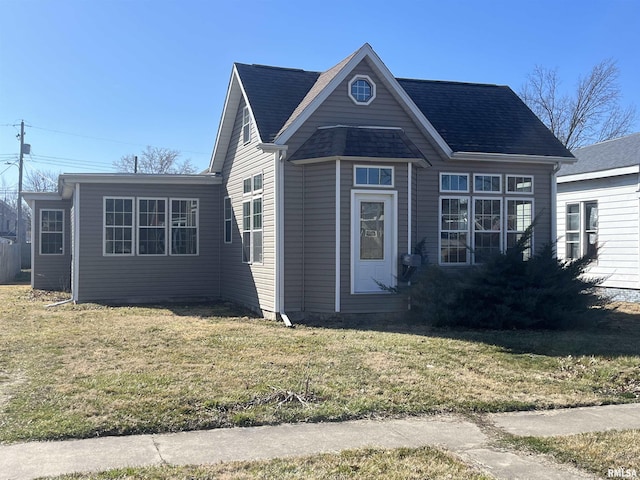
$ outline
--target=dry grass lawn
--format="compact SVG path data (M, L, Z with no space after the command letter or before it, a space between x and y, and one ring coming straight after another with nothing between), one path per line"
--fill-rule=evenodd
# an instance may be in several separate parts
M465 465L451 455L434 448L426 447L415 449L397 449L393 450L367 449L344 451L338 454L328 454L297 458L247 462L232 462L214 465L180 467L172 466L116 470L97 474L70 475L55 478L59 480L178 480L232 480L264 479L283 480L367 479L404 480L443 480L448 479L491 480L491 477Z
M277 322L241 316L227 306L109 307L92 304L45 307L57 299L22 285L0 286L0 442L132 434L286 422L322 421L439 412L478 412L535 409L634 401L640 399L640 313L636 311L613 313L610 322L594 332L494 332L437 329L410 324L347 324L336 321L287 329Z

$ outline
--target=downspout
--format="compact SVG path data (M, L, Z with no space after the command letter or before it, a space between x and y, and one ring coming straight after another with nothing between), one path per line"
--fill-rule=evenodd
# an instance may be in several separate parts
M273 193L275 205L274 206L274 224L275 236L274 241L275 245L274 252L275 256L274 263L274 282L275 290L274 295L275 303L274 308L276 316L280 316L282 320L287 327L292 327L292 323L284 311L284 209L284 161L288 147L286 145L266 144L260 144L257 146L265 152L274 152L274 189Z
M558 242L557 233L557 172L561 169L561 164L557 162L554 167L551 177L551 237L553 248L553 252L555 257L557 258L557 240Z

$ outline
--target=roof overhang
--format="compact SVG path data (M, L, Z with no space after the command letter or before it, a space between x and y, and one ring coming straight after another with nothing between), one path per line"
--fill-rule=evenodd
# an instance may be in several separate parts
M489 162L512 163L532 163L556 165L559 164L573 164L578 160L574 157L545 156L535 155L509 154L477 152L453 152L449 157L450 160L457 161L478 161Z
M34 201L60 201L64 198L57 192L23 192L22 197L33 210Z
M430 165L424 158L398 158L376 157L343 156L328 156L330 157L325 157L302 159L290 161L293 165L302 165L311 164L340 161L347 161L369 163L391 163L395 164L404 163L410 163L425 168L429 167Z
M588 172L558 176L556 181L559 183L565 183L577 181L598 179L626 175L636 174L640 173L640 165L633 165L631 166L623 167L592 172Z
M58 185L60 196L64 199L70 198L77 184L134 184L157 185L209 185L222 183L222 177L212 174L139 174L117 173L108 173L104 174L64 174L60 175Z

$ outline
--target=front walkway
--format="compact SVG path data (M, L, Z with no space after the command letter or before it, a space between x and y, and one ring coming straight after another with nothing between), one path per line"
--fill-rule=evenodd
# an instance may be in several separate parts
M113 437L55 442L37 442L0 446L0 480L19 480L77 472L94 472L117 468L169 464L180 465L214 463L238 460L251 460L315 454L369 446L388 448L439 445L453 452L469 463L498 478L511 479L590 479L594 476L555 463L544 457L497 449L491 446L491 439L474 423L456 416L442 415L389 420L366 420L337 423L297 424L121 437ZM640 429L640 404L486 415L487 422L506 432L519 435L560 435L614 429Z

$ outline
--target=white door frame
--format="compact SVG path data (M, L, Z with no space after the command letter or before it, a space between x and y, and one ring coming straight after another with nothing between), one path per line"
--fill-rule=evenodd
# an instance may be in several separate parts
M390 253L391 257L389 260L391 269L390 273L392 280L390 287L396 286L397 282L398 236L398 210L397 191L373 189L353 189L351 193L350 248L351 252L350 257L350 293L359 295L387 293L382 290L378 292L356 292L355 264L358 259L358 254L356 233L360 228L360 213L357 207L357 199L363 197L370 197L374 200L382 197L390 200L391 206L390 212L385 212L390 218L385 218L386 226L390 226L390 234L388 239L391 243ZM359 232L357 236L359 239Z

